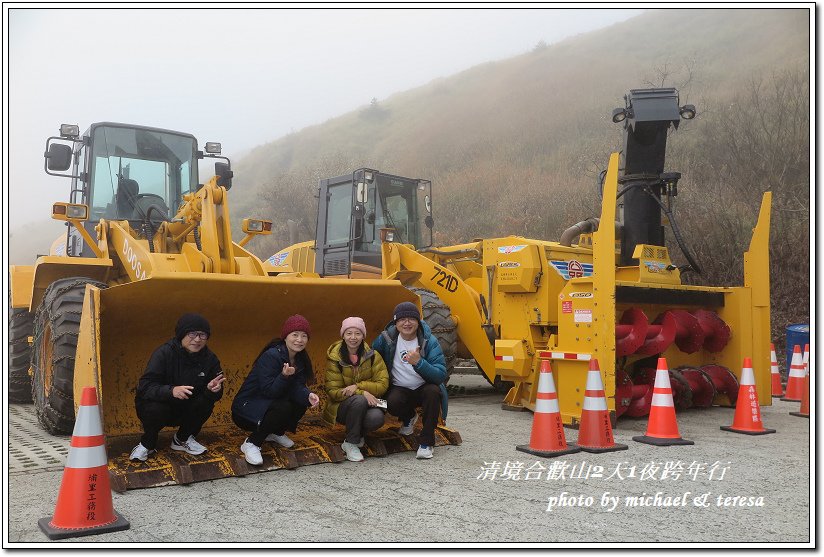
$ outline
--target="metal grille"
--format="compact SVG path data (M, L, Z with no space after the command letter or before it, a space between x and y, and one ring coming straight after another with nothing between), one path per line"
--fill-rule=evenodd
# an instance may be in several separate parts
M342 258L333 259L329 258L324 263L324 275L330 276L331 275L347 275L349 271L348 258L344 257Z
M8 406L9 412L9 474L19 473L37 469L59 469L64 467L68 453L71 436L52 436L41 429L38 424L33 405L24 405L12 404Z

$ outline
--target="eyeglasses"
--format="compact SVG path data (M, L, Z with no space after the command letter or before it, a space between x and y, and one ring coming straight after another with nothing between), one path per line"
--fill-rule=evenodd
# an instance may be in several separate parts
M207 340L209 336L209 334L205 332L199 331L192 331L187 333L187 337L193 340L197 338L201 339L202 340Z
M417 322L417 319L409 317L402 317L404 318L400 318L396 321L399 323L413 323Z

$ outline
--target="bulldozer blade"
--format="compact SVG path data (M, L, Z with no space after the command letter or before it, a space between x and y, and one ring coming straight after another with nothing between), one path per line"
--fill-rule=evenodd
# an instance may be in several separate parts
M96 386L98 391L114 487L124 489L186 483L326 462L339 462L345 457L339 446L343 439L343 427L339 435L321 419L326 396L323 385L327 348L340 338L341 320L354 314L363 318L367 326L367 341L373 340L391 319L394 306L403 301L417 301L417 296L396 281L331 279L304 277L256 277L175 272L103 289L87 286L80 328L74 378L75 400L83 386ZM210 322L211 330L208 346L219 358L225 376L224 393L197 439L209 447L209 451L197 457L163 449L145 463L128 462L128 454L143 432L135 411L134 398L138 381L153 350L174 336L175 323L184 312L200 313ZM285 318L298 312L308 319L312 328L307 351L313 363L315 379L309 388L322 399L318 408L308 410L299 428L294 450L264 447L262 468L247 465L239 448L247 433L236 427L231 418L231 404L259 352L271 339L278 337ZM411 450L411 446L392 440L391 432L377 454ZM441 444L449 442L450 435L438 437Z

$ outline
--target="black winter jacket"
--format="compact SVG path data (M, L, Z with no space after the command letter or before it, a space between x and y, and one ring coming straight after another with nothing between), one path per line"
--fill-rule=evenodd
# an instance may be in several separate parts
M135 399L136 405L143 401L174 402L185 404L186 400L175 399L172 393L174 386L190 385L194 388L190 400L201 394L216 401L222 397L224 389L220 389L216 394L205 387L221 371L221 364L216 355L206 346L196 353L189 353L177 339L170 339L152 353L143 375L138 382Z
M250 372L233 400L232 412L258 425L272 402L277 399L288 399L299 405L310 406L308 399L310 392L306 385L313 380L312 363L305 349L296 354L295 361L295 373L290 376L282 375L283 364L289 362L288 350L284 341L277 339L265 347L255 361Z

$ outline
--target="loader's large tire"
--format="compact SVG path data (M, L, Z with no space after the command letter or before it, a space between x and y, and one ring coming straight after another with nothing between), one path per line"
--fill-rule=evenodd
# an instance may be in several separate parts
M31 362L33 371L32 384L32 395L38 420L43 428L51 434L71 434L74 426L73 380L75 357L84 295L86 284L92 284L97 287L106 288L105 284L83 277L71 277L53 282L47 289L34 317L34 339Z
M29 373L31 349L28 339L32 334L34 315L25 308L9 308L8 349L9 347L8 392L9 401L15 403L32 403L32 382Z
M448 383L455 366L457 355L457 339L456 324L451 315L451 309L432 291L420 288L411 288L409 289L420 297L423 314L423 319L432 331L433 335L437 338L445 357L447 378L444 383Z

